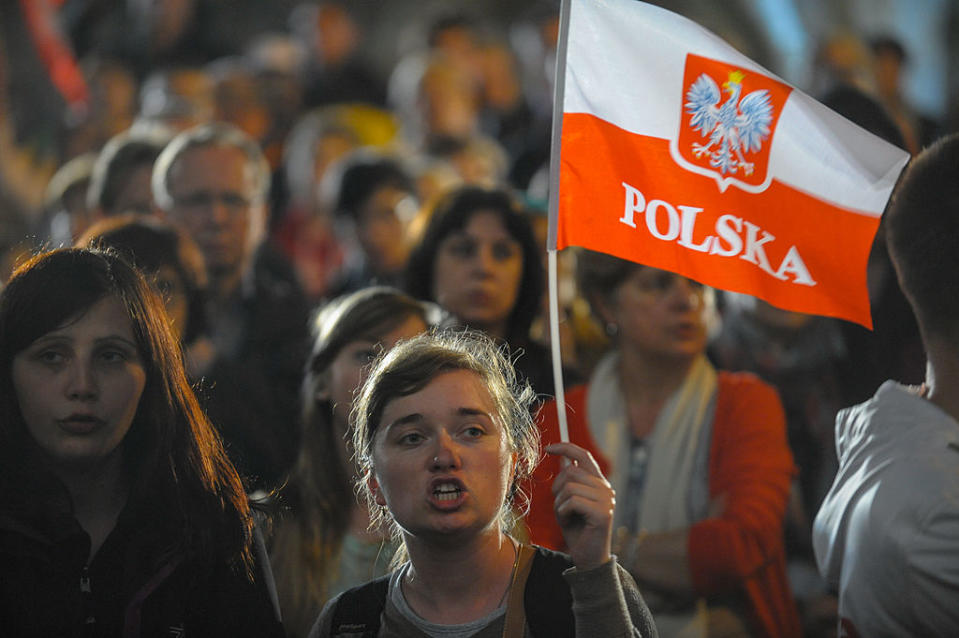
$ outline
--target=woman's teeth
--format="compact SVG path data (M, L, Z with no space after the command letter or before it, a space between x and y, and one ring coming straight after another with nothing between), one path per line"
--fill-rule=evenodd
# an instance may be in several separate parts
M461 491L456 485L450 484L443 484L438 486L434 490L434 496L441 501L450 501L456 499Z

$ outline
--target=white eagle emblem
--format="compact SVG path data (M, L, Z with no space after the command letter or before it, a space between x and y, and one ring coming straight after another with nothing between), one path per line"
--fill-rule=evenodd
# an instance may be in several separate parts
M770 135L770 127L773 117L769 91L765 89L753 91L740 99L744 74L739 71L732 71L722 87L730 96L720 106L721 92L714 79L703 72L692 84L686 94L685 111L691 115L690 126L709 140L707 144L692 143L692 153L698 158L708 155L710 164L722 174L734 174L741 170L744 175L752 175L754 164L746 161L742 153L760 151L763 141Z

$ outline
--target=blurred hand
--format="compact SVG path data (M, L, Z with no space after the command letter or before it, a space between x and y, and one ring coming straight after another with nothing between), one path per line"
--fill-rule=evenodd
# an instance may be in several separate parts
M568 552L577 568L590 569L603 565L610 560L612 523L615 504L615 492L604 476L595 460L589 452L572 443L555 443L544 448L547 453L561 456L569 460L553 482L554 510L565 540Z

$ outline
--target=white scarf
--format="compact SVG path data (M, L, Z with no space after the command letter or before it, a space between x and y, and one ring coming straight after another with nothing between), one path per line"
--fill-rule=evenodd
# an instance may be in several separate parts
M716 371L703 355L695 360L682 384L667 401L657 418L649 440L649 458L637 521L624 521L626 508L616 508L613 525L658 532L682 529L705 517L708 506L708 488L705 471L695 465L707 463L718 383ZM591 432L603 453L612 463L609 479L622 503L637 496L627 493L631 445L631 434L627 418L624 393L633 389L624 387L617 371L619 356L615 351L605 356L596 367L588 389L586 408ZM698 598L689 611L654 615L660 635L675 638L707 638L710 611L704 598Z
M682 384L667 401L657 418L649 443L650 454L639 513L639 521L630 521L629 527L656 532L686 528L706 513L694 512L689 498L697 460L704 458L700 445L709 445L709 430L714 412L717 386L717 373L705 356L699 356L693 363ZM627 486L631 436L627 421L624 394L632 389L623 387L617 371L619 355L614 351L604 357L596 367L588 389L586 408L592 434L602 451L613 464L609 479L622 500L636 497L627 494ZM627 524L619 518L625 508L617 509L615 526Z

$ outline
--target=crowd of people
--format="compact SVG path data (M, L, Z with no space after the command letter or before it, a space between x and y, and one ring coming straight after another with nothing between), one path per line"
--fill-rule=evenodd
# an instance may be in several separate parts
M346 3L322 2L293 8L286 32L263 35L226 56L205 30L204 3L183 1L164 14L132 18L108 3L64 3L74 14L25 2L0 14L21 20L29 49L64 106L61 120L45 129L51 162L39 162L38 131L18 136L10 92L0 90L0 249L0 624L13 635L486 636L783 636L955 635L959 508L957 298L947 293L959 250L959 139L911 109L897 88L905 49L888 36L874 41L871 82L833 59L824 104L914 155L879 229L868 265L874 332L838 320L787 312L750 297L716 291L679 275L585 250L561 253L559 297L565 405L557 406L545 314L545 204L548 186L550 87L559 16L551 2L534 10L522 61L503 35L464 13L443 14L430 24L421 47L381 78L363 56L363 33ZM0 41L0 70L12 68L12 43ZM571 440L559 442L559 409L567 410Z

